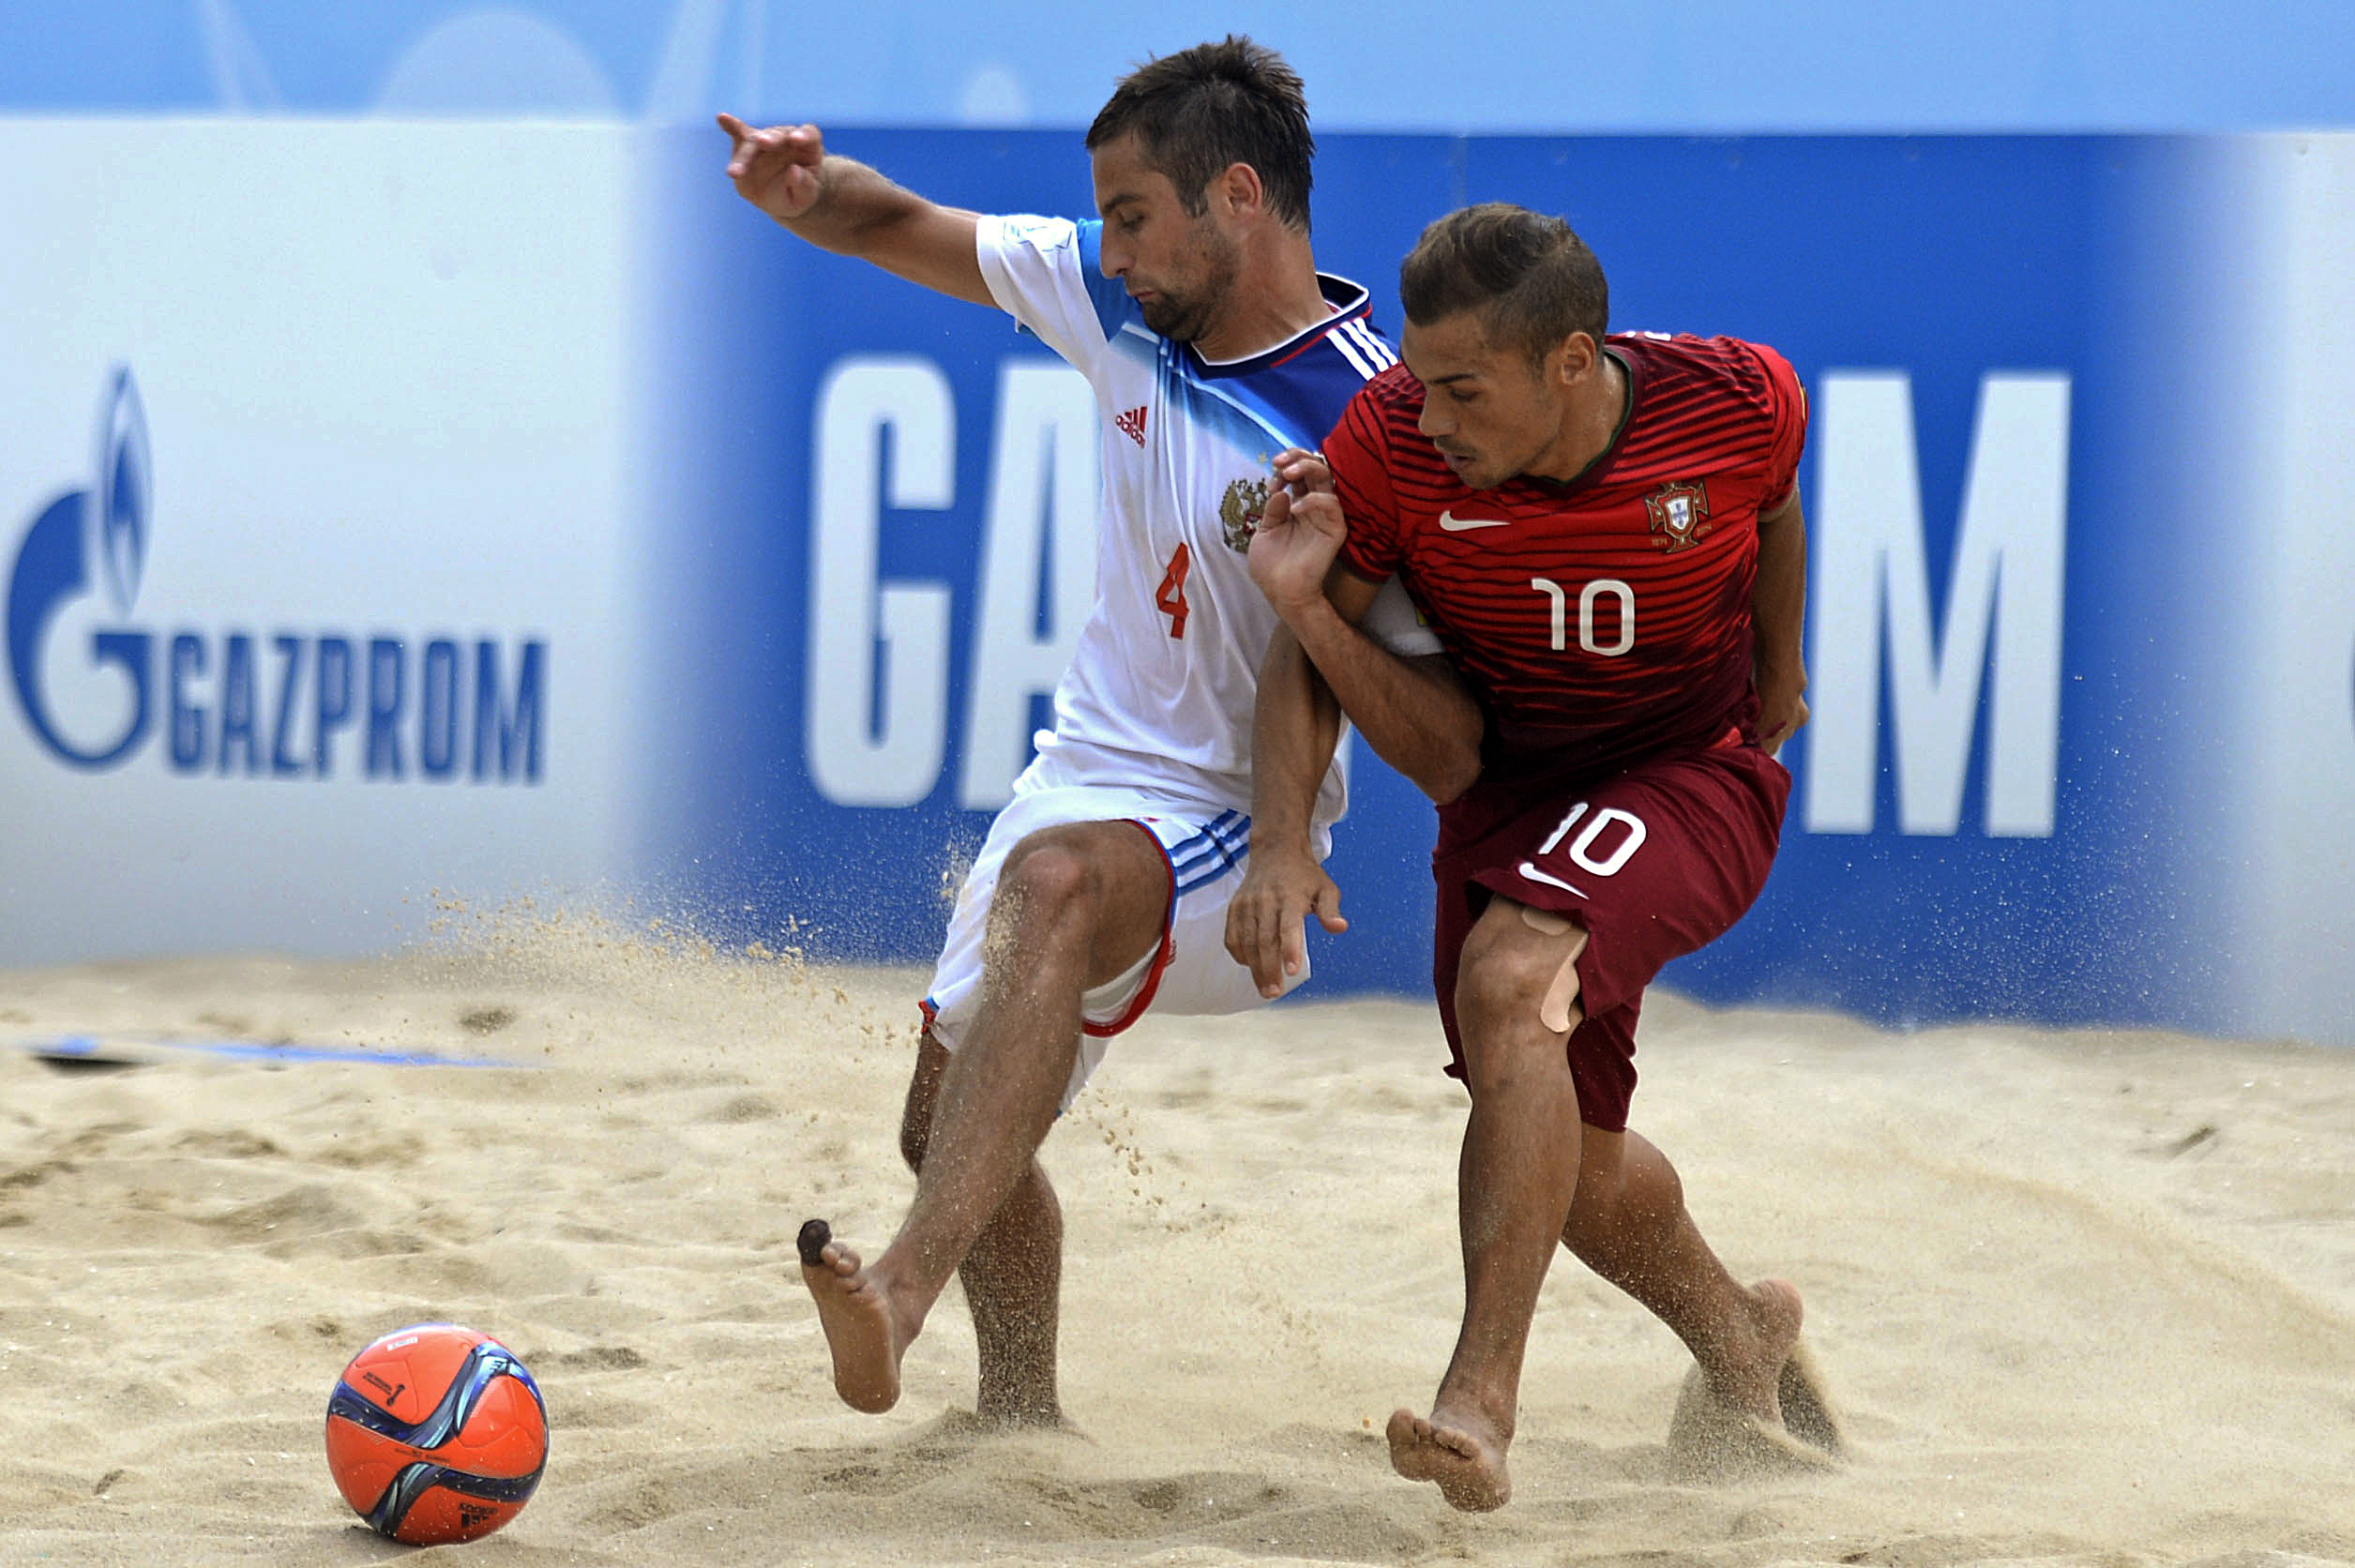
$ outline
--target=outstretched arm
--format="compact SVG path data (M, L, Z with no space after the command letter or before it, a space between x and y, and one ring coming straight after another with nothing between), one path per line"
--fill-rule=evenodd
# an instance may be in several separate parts
M976 213L940 205L901 188L864 163L825 152L819 128L810 125L754 128L732 114L720 113L717 121L732 141L728 173L741 196L786 228L820 248L866 260L892 273L953 297L985 305L994 304L976 255Z
M1759 517L1758 565L1751 607L1754 642L1754 679L1761 702L1759 728L1761 744L1771 756L1808 719L1808 709L1803 695L1806 686L1803 644L1807 541L1796 487L1783 505Z

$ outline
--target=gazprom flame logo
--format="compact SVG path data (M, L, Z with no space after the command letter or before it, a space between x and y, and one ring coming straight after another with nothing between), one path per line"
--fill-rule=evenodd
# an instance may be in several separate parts
M100 570L117 615L128 616L137 593L148 533L152 465L143 411L128 370L117 369L99 421L92 487L60 495L36 519L22 546L8 585L6 623L8 664L16 698L35 733L48 749L68 764L96 770L121 761L144 737L152 718L150 634L132 630L94 631L91 655L96 665L119 669L129 697L128 715L113 739L81 746L63 732L46 700L39 661L46 632L61 609L94 591L93 565Z
M155 483L145 412L129 370L117 369L101 403L90 485L59 495L38 513L22 541L7 582L6 653L14 700L39 745L65 764L90 771L125 764L156 729L164 732L164 765L182 776L326 779L337 775L339 746L361 779L539 783L542 779L547 641L376 634L362 639L334 630L215 631L189 626L159 633L130 624L150 544Z

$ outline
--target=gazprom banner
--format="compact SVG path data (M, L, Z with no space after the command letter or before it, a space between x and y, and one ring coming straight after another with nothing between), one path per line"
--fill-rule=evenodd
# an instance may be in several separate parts
M0 128L56 219L0 254L43 353L0 362L0 408L39 412L42 456L0 449L0 520L14 517L9 644L16 697L0 717L0 785L40 823L41 851L0 850L9 922L37 902L23 870L170 833L276 857L311 901L387 897L453 854L506 876L642 886L717 929L855 959L928 958L956 878L1018 770L1094 591L1094 410L1083 385L1005 319L803 247L736 200L717 133L382 128L370 177L250 246L256 203L298 200L300 175L251 194L317 128L259 127L193 180L185 234L105 201L107 128ZM1981 1016L2355 1039L2355 533L2342 521L2355 411L2355 139L1326 139L1314 204L1319 262L1393 298L1396 262L1427 221L1462 202L1503 198L1565 214L1605 262L1618 326L1744 335L1780 347L1810 388L1811 725L1785 753L1798 783L1776 874L1744 926L1668 978L1702 998L1841 1007L1896 1022ZM1352 931L1317 942L1318 990L1421 991L1427 970L1429 807L1363 755L1334 864ZM1090 187L1076 134L836 130L829 143L954 205L1085 215ZM40 887L81 909L77 952L136 927L144 950L222 940L186 899L133 922L163 867ZM168 539L240 550L255 609L219 584L168 623L146 615ZM210 301L256 292L227 262L191 281L176 262L204 247L272 258L288 321L223 331ZM340 487L302 436L307 400L328 395L375 411L369 463ZM308 477L271 537L195 530L199 505L227 521L249 477L293 468ZM475 215L460 250L379 244L406 190ZM164 457L195 415L165 365L201 365L247 394L209 399L205 464ZM314 927L292 893L242 938L306 947L361 936L353 919ZM503 323L451 326L430 279L444 264L507 301ZM294 562L369 580L323 606ZM80 175L41 183L57 140L82 147ZM146 671L151 735L118 708ZM128 335L95 301L130 299L144 336ZM266 713L270 680L292 680L293 719ZM336 272L365 264L384 277L357 294Z
M602 882L625 833L626 589L628 136L609 129L153 121L0 123L0 544L6 665L0 710L0 963L221 950L369 951L418 933L439 891L477 898Z

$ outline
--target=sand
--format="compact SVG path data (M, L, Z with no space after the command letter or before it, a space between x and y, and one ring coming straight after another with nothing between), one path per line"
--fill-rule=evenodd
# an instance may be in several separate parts
M823 1214L856 1245L885 1240L912 1187L895 1151L919 973L818 970L536 914L381 960L198 959L0 972L0 1563L622 1564L1309 1563L2272 1563L2355 1560L2355 1053L2142 1033L1958 1028L1895 1035L1834 1017L1706 1009L1661 993L1647 1006L1635 1122L1680 1163L1696 1215L1736 1272L1792 1278L1854 1452L1835 1470L1713 1485L1682 1480L1665 1444L1688 1360L1663 1328L1562 1255L1533 1331L1509 1508L1471 1517L1390 1473L1378 1433L1393 1407L1427 1403L1458 1318L1453 1169L1465 1108L1423 1003L1297 1000L1246 1020L1152 1019L1126 1037L1046 1147L1069 1225L1064 1394L1081 1436L972 1436L972 1334L954 1290L909 1357L901 1406L873 1418L839 1407L792 1246L801 1218ZM326 1397L347 1358L380 1333L453 1319L501 1336L539 1377L555 1433L545 1484L517 1523L483 1542L417 1556L367 1533L333 1490L320 1441ZM223 1040L506 1061L508 1068L227 1056L192 1048ZM23 1048L73 1034L129 1065L67 1069Z

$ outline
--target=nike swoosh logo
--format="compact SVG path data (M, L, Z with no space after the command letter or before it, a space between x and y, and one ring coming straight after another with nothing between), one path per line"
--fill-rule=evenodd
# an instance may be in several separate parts
M1540 869L1532 863L1524 860L1517 867L1518 873L1529 880L1561 889L1582 898L1590 897L1584 890Z
M1510 520L1499 519L1456 519L1450 511L1443 510L1438 520L1442 531L1458 532L1493 527L1509 526Z

